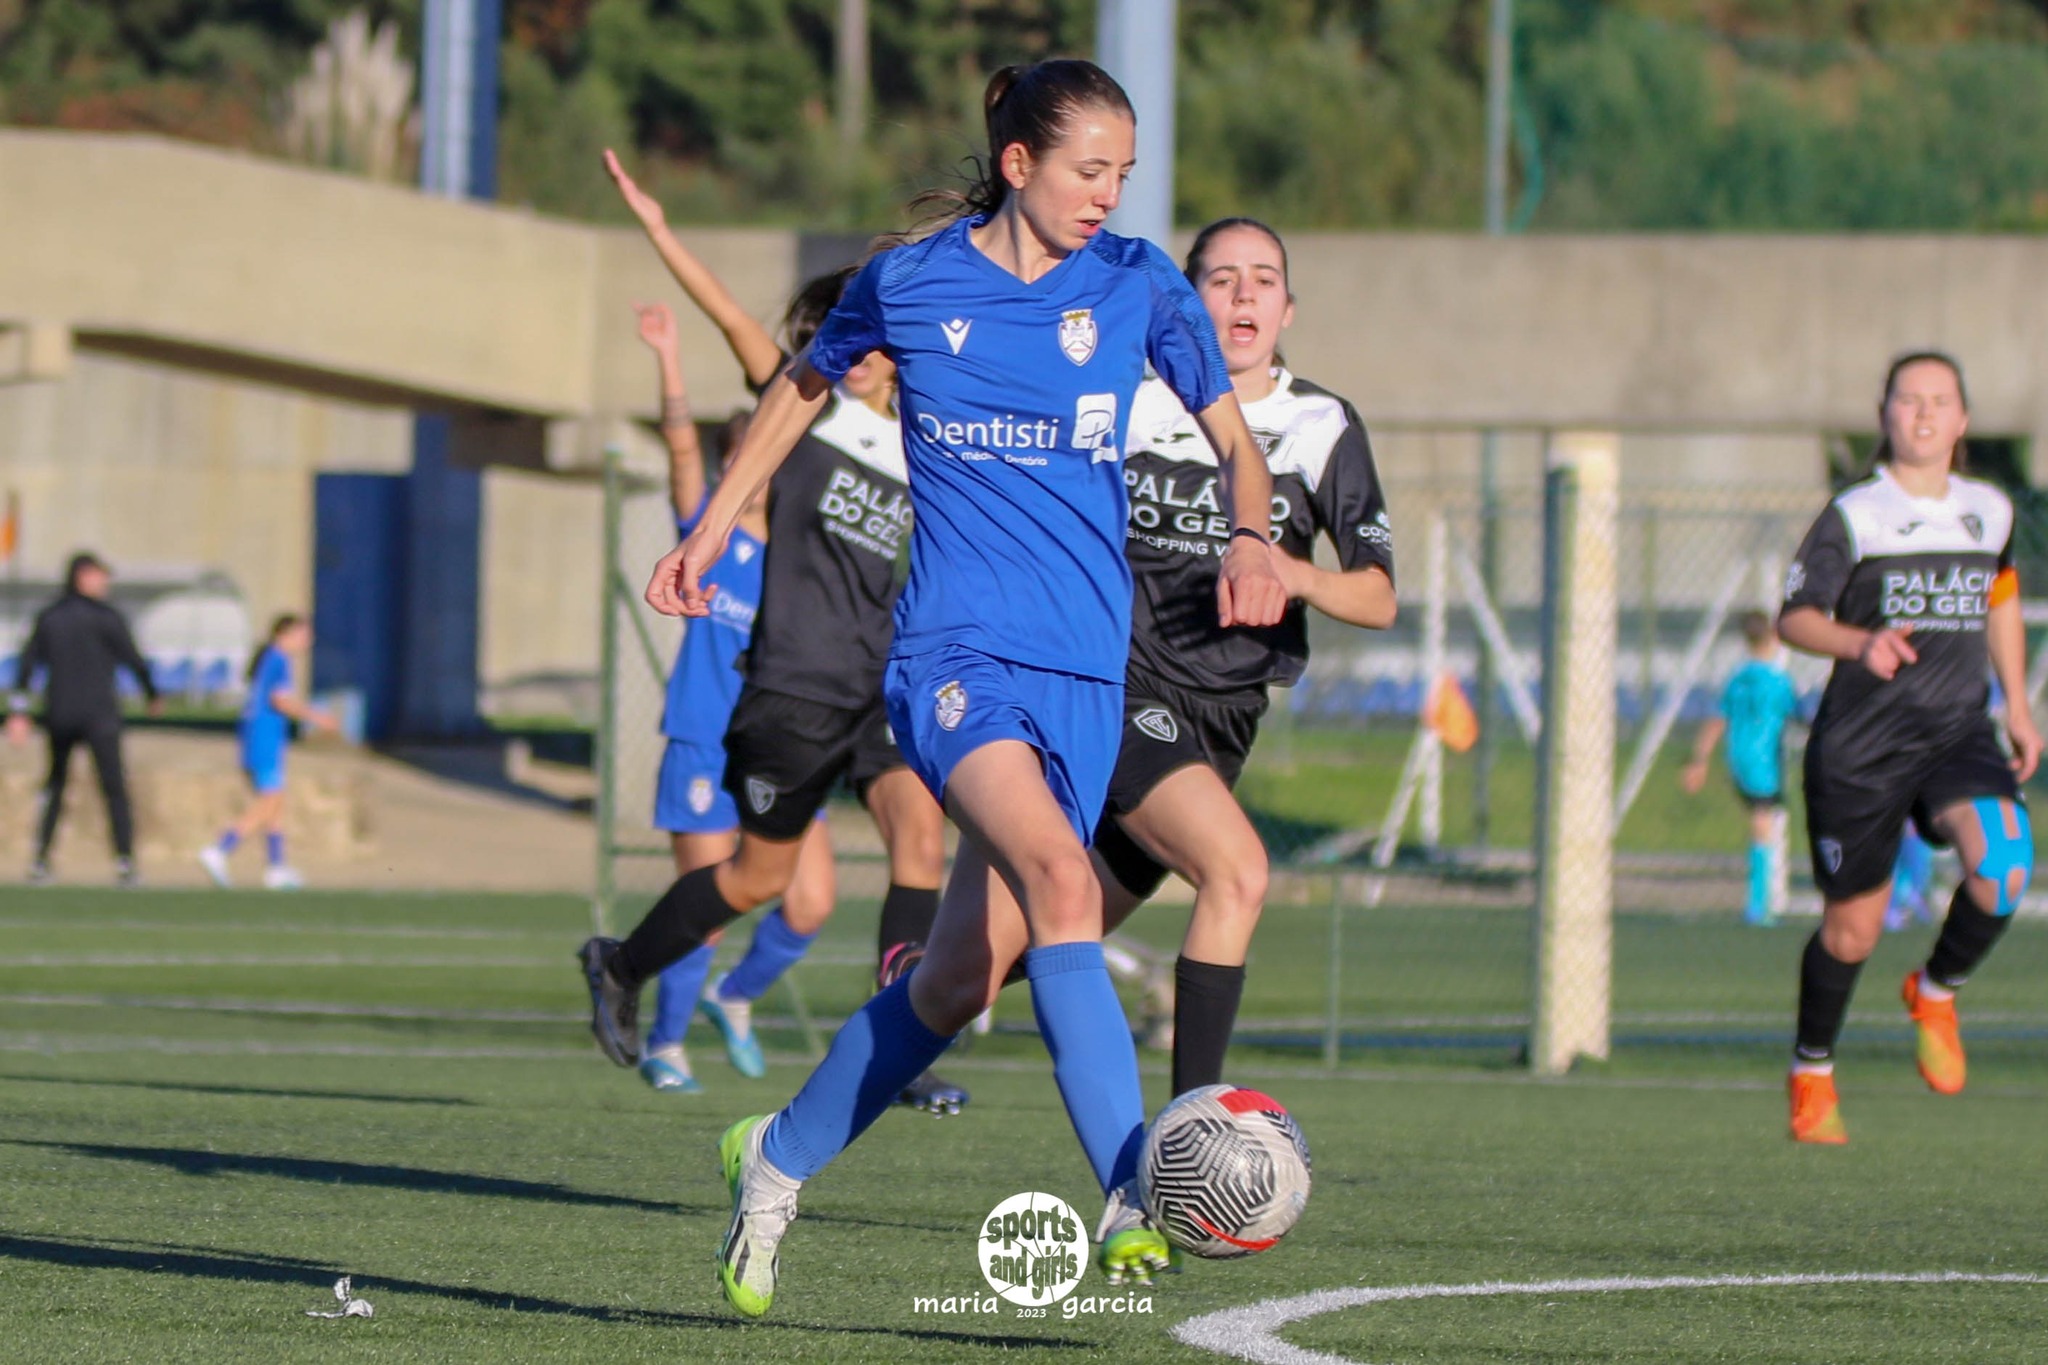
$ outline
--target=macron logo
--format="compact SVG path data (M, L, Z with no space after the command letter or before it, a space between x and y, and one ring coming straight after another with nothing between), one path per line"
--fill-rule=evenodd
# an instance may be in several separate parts
M959 355L971 329L971 320L956 318L951 321L940 324L953 354Z

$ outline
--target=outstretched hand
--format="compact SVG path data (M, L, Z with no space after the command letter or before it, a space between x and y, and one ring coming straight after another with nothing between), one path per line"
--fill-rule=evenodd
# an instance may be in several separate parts
M665 213L659 202L640 188L625 170L613 151L607 147L603 154L604 166L629 209L648 232L665 226Z
M1233 536L1226 551L1217 589L1219 624L1226 628L1236 626L1259 627L1278 624L1286 609L1290 595L1273 563L1273 551L1266 541L1243 536Z
M638 333L641 340L660 354L670 354L676 349L677 341L676 323L672 310L665 304L658 303L650 304L635 302L633 306L638 322Z
M644 596L646 602L656 611L668 616L701 617L708 615L712 598L717 590L715 585L703 583L703 577L724 553L730 528L713 530L708 516L681 544L658 560Z

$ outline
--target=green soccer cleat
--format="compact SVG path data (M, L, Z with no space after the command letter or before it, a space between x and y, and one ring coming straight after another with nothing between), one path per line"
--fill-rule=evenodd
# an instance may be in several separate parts
M1153 1226L1138 1200L1136 1182L1132 1180L1111 1193L1096 1235L1098 1264L1112 1287L1130 1281L1150 1287L1153 1274L1179 1270L1179 1257L1161 1232Z
M755 1116L735 1122L720 1138L719 1151L725 1177L733 1199L733 1214L719 1257L719 1279L727 1302L743 1316L760 1319L771 1307L779 1269L779 1244L797 1213L797 1198L802 1185L776 1169L762 1154L762 1142L770 1116Z

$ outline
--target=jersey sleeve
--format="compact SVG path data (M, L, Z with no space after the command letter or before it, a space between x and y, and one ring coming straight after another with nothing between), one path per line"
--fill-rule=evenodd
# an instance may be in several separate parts
M118 663L128 669L150 702L154 702L159 698L148 663L140 651L125 619L116 611L109 610L110 646Z
M1333 443L1329 463L1312 496L1318 519L1336 548L1340 563L1346 571L1378 566L1392 579L1394 572L1393 535L1367 432L1347 403L1327 420L1343 424Z
M837 304L820 327L807 353L810 366L829 381L835 383L870 353L885 348L885 334L881 294L881 283L884 264L892 253L885 253L869 261L849 282Z
M289 661L284 654L275 649L267 653L259 669L256 684L259 694L266 705L272 705L272 695L281 688L288 689L292 681Z
M1202 413L1232 389L1211 320L1191 285L1165 254L1149 242L1143 242L1139 258L1151 284L1151 304L1146 350L1151 366L1191 413Z
M1783 607L1814 607L1830 615L1834 613L1856 563L1857 557L1844 512L1832 502L1808 531L1788 571Z
M676 524L679 537L686 538L694 531L708 507L712 490L708 486L699 498L696 508L687 516L677 515Z

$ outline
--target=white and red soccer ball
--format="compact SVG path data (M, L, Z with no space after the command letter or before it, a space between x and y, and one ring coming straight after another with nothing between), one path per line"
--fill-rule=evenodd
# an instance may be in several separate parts
M1142 1204L1169 1241L1187 1254L1210 1259L1238 1258L1273 1247L1299 1220L1311 1187L1311 1156L1299 1126L1281 1103L1258 1091L1224 1084L1197 1088L1176 1098L1163 1109L1148 1133L1138 1175Z

